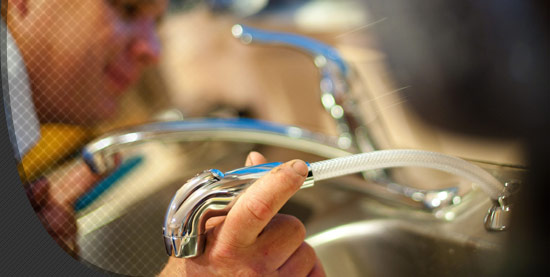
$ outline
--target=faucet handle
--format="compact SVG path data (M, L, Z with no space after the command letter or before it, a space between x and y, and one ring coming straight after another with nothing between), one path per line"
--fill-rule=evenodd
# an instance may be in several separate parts
M248 44L252 43L290 46L305 52L313 57L316 66L321 67L325 66L329 62L333 63L341 75L346 76L349 74L349 66L336 49L326 44L314 39L300 35L289 33L263 30L255 28L242 24L234 24L231 30L232 35L243 43Z

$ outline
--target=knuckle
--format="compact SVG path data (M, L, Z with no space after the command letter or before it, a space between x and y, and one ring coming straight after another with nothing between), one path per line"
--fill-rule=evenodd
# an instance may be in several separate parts
M260 260L262 261L250 262L246 263L246 264L234 272L236 274L233 276L240 276L253 277L266 276L268 272L266 264L264 260Z
M306 229L303 223L296 217L291 215L283 214L276 214L271 221L270 225L274 226L281 232L287 235L298 239L296 240L304 241L306 234Z
M250 277L258 277L263 276L262 272L254 267L250 266L252 267L243 268L235 272L235 276Z
M289 224L292 228L295 235L301 239L299 240L304 240L306 236L306 229L302 222L297 218L293 216L290 216L289 219Z
M297 238L301 241L305 240L306 233L306 229L303 223L299 219L294 216L285 214L277 214L270 223L271 224L278 226L279 230L285 234Z
M211 251L209 256L209 260L214 261L225 261L232 260L236 258L236 254L234 250L234 248L227 244L219 243L221 244L217 244L215 248Z
M305 255L309 261L311 258L311 260L316 261L316 255L315 251L312 246L304 242L302 246L304 249Z
M255 197L250 199L246 202L245 206L250 214L252 215L255 220L261 221L265 221L270 219L273 214L273 209L272 211L271 205L268 204L268 202L261 198Z
M311 269L314 267L317 260L316 254L313 248L308 244L304 242L300 247L299 251L300 253L299 255L300 263L304 268Z
M263 276L268 272L267 267L265 260L261 260L260 262L256 262L251 268L251 272L253 273L253 276Z
M283 190L286 192L294 192L298 190L302 184L304 178L297 173L286 164L278 167L270 172L270 174L281 188Z

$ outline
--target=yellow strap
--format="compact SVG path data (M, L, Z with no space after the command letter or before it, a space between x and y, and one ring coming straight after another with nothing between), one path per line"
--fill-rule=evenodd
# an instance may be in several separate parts
M19 168L21 177L24 182L31 181L40 176L47 170L58 163L62 159L73 153L83 146L89 138L91 133L89 129L80 126L60 124L45 124L40 127L41 133L41 137L38 143L25 155Z

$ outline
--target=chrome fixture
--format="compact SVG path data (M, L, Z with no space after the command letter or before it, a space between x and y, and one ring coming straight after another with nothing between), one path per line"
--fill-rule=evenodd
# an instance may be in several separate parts
M166 250L168 255L173 255L177 257L194 257L200 255L203 251L205 239L205 223L211 217L225 215L232 207L241 192L251 184L281 163L269 163L256 166L247 167L223 173L215 169L206 170L191 179L177 191L171 202L165 218L163 232ZM303 188L313 185L311 169L302 187Z
M337 50L330 46L319 41L310 38L295 34L280 32L267 31L254 28L241 24L237 24L232 27L232 34L242 42L246 44L262 44L286 46L292 47L308 54L313 58L313 62L320 72L321 78L320 83L321 97L321 103L325 109L335 121L339 132L338 145L340 148L353 151L353 148L357 148L359 152L369 152L379 149L371 139L365 127L366 125L361 116L350 90L351 86L350 82L353 72L347 62L342 58Z
M493 200L493 206L489 209L487 214L484 220L486 230L491 231L503 231L508 229L510 225L511 219L511 207L514 201L513 199L515 195L519 189L520 183L517 181L512 181L504 183L505 188L501 196L499 196L497 200Z

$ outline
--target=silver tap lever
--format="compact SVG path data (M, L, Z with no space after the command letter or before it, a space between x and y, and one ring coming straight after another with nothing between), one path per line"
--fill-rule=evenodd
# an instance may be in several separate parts
M277 162L241 168L224 173L216 169L206 170L188 181L177 191L170 204L166 214L163 230L164 240L167 254L182 258L190 258L202 254L205 243L205 223L209 218L227 214L242 191L255 181L282 163ZM313 186L313 178L311 168L302 188Z
M346 76L349 72L349 67L337 50L330 46L314 39L291 33L268 31L250 27L243 24L237 24L232 27L231 33L234 37L239 39L246 44L254 43L265 44L274 44L286 46L291 46L306 52L315 58L320 56L327 60L336 64L342 75ZM320 65L316 63L317 66L324 66L325 64Z

